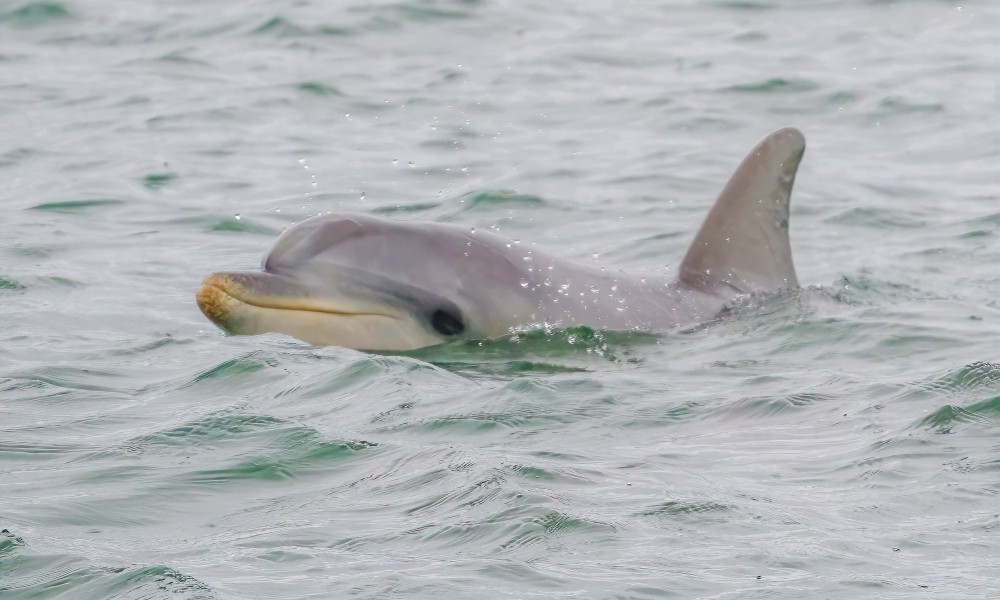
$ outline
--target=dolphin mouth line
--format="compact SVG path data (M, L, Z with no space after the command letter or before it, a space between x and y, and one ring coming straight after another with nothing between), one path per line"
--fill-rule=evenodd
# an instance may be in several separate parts
M347 317L368 316L373 316L397 319L398 317L389 314L372 312L354 312L290 304L285 305L264 303L259 300L251 300L236 292L228 286L206 281L202 285L197 294L198 303L204 312L208 308L217 308L222 300L233 300L242 304L260 309L290 311L307 312Z

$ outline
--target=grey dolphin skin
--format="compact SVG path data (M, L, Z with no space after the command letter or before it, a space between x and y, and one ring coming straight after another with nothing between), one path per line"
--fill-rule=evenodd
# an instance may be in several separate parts
M564 260L490 234L448 224L391 220L362 214L330 214L311 218L284 231L263 263L262 271L213 273L206 278L197 294L197 303L206 317L231 334L283 333L315 345L336 345L371 351L409 350L462 338L500 337L520 328L585 326L610 330L658 330L710 320L736 295L798 287L788 239L789 198L806 143L801 132L787 127L765 137L741 163L718 198L679 267L676 279L631 275Z

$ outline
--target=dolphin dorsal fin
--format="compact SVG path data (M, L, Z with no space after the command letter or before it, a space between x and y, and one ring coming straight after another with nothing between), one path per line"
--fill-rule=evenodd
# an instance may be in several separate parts
M797 287L788 234L789 202L795 176L805 148L805 137L795 128L783 128L768 135L748 154L727 183L688 250L680 267L679 280L686 285L716 293L744 293Z

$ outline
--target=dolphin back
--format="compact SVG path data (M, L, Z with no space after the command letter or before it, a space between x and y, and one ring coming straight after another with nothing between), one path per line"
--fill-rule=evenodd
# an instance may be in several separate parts
M747 293L797 287L788 234L790 196L798 167L805 149L805 137L795 128L783 128L769 135L760 142L741 163L721 193L687 252L679 270L679 282L710 293Z

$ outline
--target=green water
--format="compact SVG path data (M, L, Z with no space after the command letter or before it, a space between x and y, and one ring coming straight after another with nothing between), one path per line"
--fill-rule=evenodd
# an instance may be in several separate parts
M487 0L124 3L12 1L0 3L0 414L0 599L490 598L1000 598L1000 306L999 4L984 1L510 2ZM715 195L743 155L765 134L786 124L802 129L809 143L794 195L790 234L802 291L785 297L739 301L717 320L657 334L555 329L389 355L310 347L281 336L225 337L198 313L193 292L208 272L253 268L284 227L322 211L355 210L398 218L448 221L499 233L561 256L658 275L675 267Z

